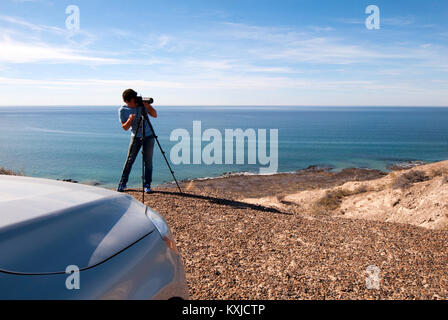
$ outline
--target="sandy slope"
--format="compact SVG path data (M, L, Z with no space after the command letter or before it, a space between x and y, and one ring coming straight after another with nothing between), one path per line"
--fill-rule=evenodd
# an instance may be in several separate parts
M344 197L339 208L331 214L349 218L363 219L410 224L431 229L448 229L448 182L446 177L448 173L448 161L434 163L421 166L408 170L393 172L381 178L368 181L350 181L334 188L326 188L311 190L306 190L280 197L276 196L257 198L246 198L242 200L247 203L264 205L284 210L295 209L304 214L312 214L316 203L320 199L329 191L342 190L353 191L363 186L369 191ZM393 181L399 176L412 170L423 170L430 179L427 181L415 183L409 188L401 189L392 187Z
M432 229L448 229L448 183L443 175L433 177L427 181L416 183L408 189L395 189L391 188L390 183L399 173L394 172L384 178L365 183L375 190L373 191L348 197L343 200L339 214L349 218L358 218L390 222L405 223ZM448 171L448 161L418 167L414 170L423 170L429 177L433 176L435 170ZM355 188L354 183L347 183L341 188Z

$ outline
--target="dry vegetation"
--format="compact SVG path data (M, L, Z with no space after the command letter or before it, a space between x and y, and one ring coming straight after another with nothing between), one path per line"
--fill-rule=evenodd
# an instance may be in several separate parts
M352 194L349 191L341 189L337 189L339 190L332 191L328 191L325 196L318 200L317 202L317 206L323 209L332 210L330 211L335 210L339 207L342 202L343 198L348 196Z
M448 175L444 175L442 179L443 184L444 183L448 183Z
M420 170L412 170L410 171L405 173L395 178L392 183L392 188L395 189L406 189L410 187L415 183L422 182L429 180L430 178L426 175L424 171Z
M433 169L430 171L430 175L432 178L442 176L447 176L448 174L448 168L442 167L444 168L437 168Z
M314 208L314 214L321 214L326 213L326 214L339 208L344 198L350 196L365 193L369 191L368 186L362 185L356 189L352 191L344 189L340 189L328 191L325 196L318 200Z
M433 177L442 177L442 183L448 183L448 168L442 167L444 168L437 168L432 170L430 174L432 178Z
M0 167L0 175L12 175L16 176L23 175L22 173L17 172L7 169L6 169L2 167Z
M442 183L448 183L448 168L435 168L437 169L433 169L430 174L432 178L437 177L442 177Z

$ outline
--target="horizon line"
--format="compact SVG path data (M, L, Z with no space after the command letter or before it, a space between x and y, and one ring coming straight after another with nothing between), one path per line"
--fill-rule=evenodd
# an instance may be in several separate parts
M157 104L156 107L255 107L274 107L272 108L281 107L338 107L371 108L390 108L394 107L399 108L448 108L448 105L383 105L281 105L283 104L275 105L235 105L198 105L194 104L190 105L185 105ZM5 108L22 107L117 107L121 106L120 104L114 105L105 105L93 104L91 105L0 105L0 108L5 107Z

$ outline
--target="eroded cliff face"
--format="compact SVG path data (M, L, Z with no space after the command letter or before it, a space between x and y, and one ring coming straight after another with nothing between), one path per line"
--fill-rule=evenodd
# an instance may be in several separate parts
M448 229L448 161L419 166L408 170L395 171L381 178L367 181L350 181L334 188L306 190L284 196L273 196L261 198L245 198L244 202L274 207L286 211L307 215L323 214L351 218L410 224L431 229Z
M337 214L350 218L357 218L410 224L431 229L448 229L448 161L421 166L406 171L394 172L383 178L365 183L370 186L371 190L365 193L357 194L344 198ZM426 181L409 182L407 186L403 177L407 173L411 172L411 176L414 171L422 171L425 175L426 179L418 179ZM347 183L341 188L347 188L352 187L353 183Z

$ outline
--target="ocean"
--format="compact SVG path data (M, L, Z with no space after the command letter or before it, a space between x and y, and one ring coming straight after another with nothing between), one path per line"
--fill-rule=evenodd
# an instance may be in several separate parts
M315 165L330 167L338 170L349 167L358 167L385 170L392 164L417 160L432 162L448 159L448 108L366 107L273 107L158 107L159 118L152 122L161 144L169 157L171 148L177 143L169 140L171 132L176 129L185 129L192 134L193 121L202 121L202 131L212 127L223 133L225 129L278 129L278 172L289 172ZM112 188L119 182L126 156L130 134L121 129L118 119L118 106L112 107L0 107L0 166L19 171L31 176L58 179L70 179L85 183L93 183ZM250 165L246 164L219 165L191 164L172 165L178 180L219 176L231 172L247 172L258 173L260 164ZM154 160L154 185L172 181L171 175L156 145ZM140 185L141 161L139 155L131 175L129 185Z

